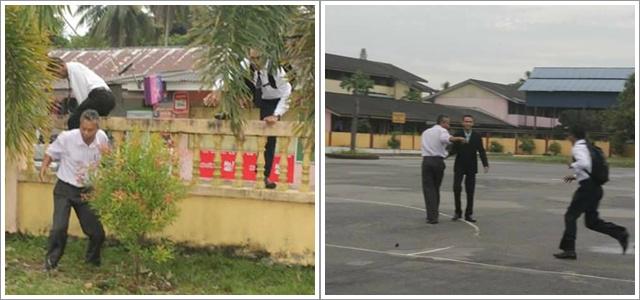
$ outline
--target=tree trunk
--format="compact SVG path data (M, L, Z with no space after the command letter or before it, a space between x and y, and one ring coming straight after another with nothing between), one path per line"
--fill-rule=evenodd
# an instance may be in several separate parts
M359 98L360 97L356 96L355 101L355 108L354 113L352 118L351 131L351 137L350 150L355 153L356 148L356 144L357 130L359 114Z
M171 15L170 17L171 11L171 6L167 5L165 8L165 18L164 45L166 48L168 45L168 41L170 25Z

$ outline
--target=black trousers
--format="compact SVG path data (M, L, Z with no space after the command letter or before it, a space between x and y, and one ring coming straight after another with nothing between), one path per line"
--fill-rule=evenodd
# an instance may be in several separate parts
M426 211L426 217L428 221L437 221L439 214L440 192L440 188L444 174L445 166L444 160L442 157L430 156L424 156L422 164L422 185Z
M604 194L601 186L595 183L590 179L580 181L580 187L575 191L571 202L564 216L565 222L565 230L560 243L559 248L568 251L574 251L577 231L577 220L584 211L585 215L585 224L587 228L610 236L616 239L620 239L626 232L626 228L610 222L607 222L599 218L598 209L599 203Z
M101 247L105 239L105 233L103 227L96 214L90 209L89 204L81 199L81 194L83 190L58 179L54 189L54 202L53 223L50 231L48 247L46 257L50 262L53 267L57 265L64 252L66 244L70 213L70 208L74 208L83 232L89 237L89 243L86 252L85 261L94 264L100 264L100 253Z
M454 171L454 176L453 189L454 193L455 213L458 217L462 215L461 204L462 182L464 176L465 182L465 189L467 201L465 212L465 217L471 216L473 213L474 191L475 191L476 173L471 172Z
M265 180L270 176L273 164L276 142L276 137L272 136L269 136L265 145L264 158L265 156L265 167L264 174ZM260 110L260 120L264 119L265 117L273 115L278 104L280 99L266 100L268 99L262 99L258 103ZM285 157L280 159L286 159Z
M68 120L68 130L79 128L80 124L80 117L83 112L88 109L93 109L97 111L100 116L106 116L112 111L115 106L115 98L111 91L104 88L95 88L89 93L88 98L81 103L71 115Z

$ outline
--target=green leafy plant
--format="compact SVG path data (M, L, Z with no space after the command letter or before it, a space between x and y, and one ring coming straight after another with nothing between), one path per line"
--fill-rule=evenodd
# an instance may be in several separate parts
M548 148L549 152L553 154L554 156L559 154L561 152L562 148L560 144L554 141L554 142L550 144Z
M94 189L90 197L90 204L100 216L102 223L130 252L137 281L144 262L164 263L172 258L172 248L163 240L152 244L147 243L152 234L160 232L175 219L178 213L177 202L186 196L187 187L180 178L176 171L178 167L178 159L170 150L159 135L146 133L136 130L129 133L126 140L110 153L104 156L91 177Z
M522 151L528 154L531 154L535 148L535 144L532 138L528 136L524 136L519 138L520 143L518 146Z
M503 145L496 141L491 141L490 147L489 148L489 152L491 152L502 153L504 149Z
M387 144L389 147L390 148L396 150L400 148L400 140L397 139L397 136L395 132L391 134L391 136L387 143Z

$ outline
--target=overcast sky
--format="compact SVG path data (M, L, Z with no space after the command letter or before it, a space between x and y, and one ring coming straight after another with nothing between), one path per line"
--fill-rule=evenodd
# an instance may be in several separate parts
M428 80L431 87L440 89L442 83L448 81L452 84L471 78L502 83L512 83L524 76L524 72L538 66L615 67L634 67L634 39L635 35L634 6L463 6L327 6L325 13L325 47L327 53L358 57L361 48L366 48L369 60L391 63Z

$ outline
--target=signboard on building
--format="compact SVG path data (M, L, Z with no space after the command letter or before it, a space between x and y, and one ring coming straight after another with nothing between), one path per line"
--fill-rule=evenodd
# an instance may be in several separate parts
M186 92L175 92L173 98L173 113L174 111L176 117L188 117L189 113L189 104L188 93Z
M392 115L392 122L395 123L400 124L404 124L406 121L406 114L403 112L393 112Z

